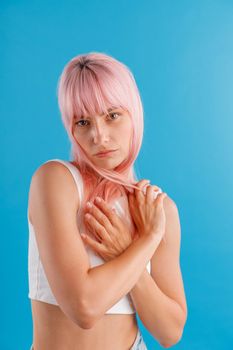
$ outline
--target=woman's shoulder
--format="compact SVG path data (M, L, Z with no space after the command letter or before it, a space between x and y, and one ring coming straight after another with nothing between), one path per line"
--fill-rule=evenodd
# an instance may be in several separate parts
M77 195L76 191L78 190L76 181L74 181L74 174L71 174L70 169L61 162L57 161L52 161L50 160L43 163L37 167L32 176L29 189L29 201L30 211L33 207L33 203L40 199L47 202L52 197L55 201L59 192L59 196L63 196L64 200L75 201L78 207L80 203L79 197L80 193Z
M72 177L76 176L73 171L75 167L77 170L77 165L72 161L60 159L49 159L37 167L32 175L31 183L38 183L42 184L46 186L66 186L70 183L73 187L73 181Z
M76 168L80 173L80 168L76 161L66 160L64 159L54 158L46 161L39 165L35 170L32 176L35 176L40 173L47 174L55 172L64 171L63 169L66 168Z
M46 176L54 172L58 172L60 168L60 171L65 168L64 167L63 163L68 163L68 161L67 160L57 159L50 159L40 164L35 170L32 176L32 178L40 176Z

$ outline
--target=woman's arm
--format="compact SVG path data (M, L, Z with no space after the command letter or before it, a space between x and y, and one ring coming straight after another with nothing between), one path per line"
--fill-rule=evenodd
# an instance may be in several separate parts
M158 246L165 231L165 213L163 207L163 200L166 195L165 193L158 194L155 201L153 192L155 186L151 186L147 193L147 197L143 194L138 192L143 188L146 180L141 180L137 185L138 189L136 196L140 195L139 203L135 203L136 197L130 197L130 209L137 221L140 231L139 238L133 241L130 235L130 244L126 238L128 234L128 227L124 226L121 219L109 209L106 203L102 201L97 205L92 205L90 210L91 216L88 220L88 225L97 237L101 239L101 243L95 241L89 238L87 243L108 262L103 265L91 269L92 277L96 281L94 291L91 287L87 288L89 304L89 309L94 310L93 315L97 320L102 317L107 309L108 309L119 300L119 291L121 297L130 291L129 287L133 282L136 283ZM106 279L101 285L102 274L103 270L106 274ZM114 278L110 284L112 272L114 270Z
M114 259L96 267L91 268L88 273L88 277L86 280L86 309L89 310L89 316L90 320L93 320L93 324L104 315L105 312L121 298L127 294L132 289L147 265L159 243L159 239L155 236L151 235L145 235L136 240L120 255Z
M49 162L44 164L37 170L32 178L29 194L30 217L35 231L37 245L44 270L54 296L63 312L78 325L83 328L91 328L98 319L102 317L107 310L131 290L139 278L158 245L161 238L149 235L141 237L136 241L123 253L113 260L102 265L90 268L89 259L77 225L76 216L80 206L76 184L68 169L63 164L56 162Z
M180 251L180 237L181 235L178 210L174 202L167 196L164 200L164 206L166 214L166 228L165 233L166 243L162 241L152 257L151 262L152 270L151 275L145 270L133 288L130 293L133 302L139 316L145 326L149 331L163 346L168 347L174 345L180 340L187 317L187 308L182 278L179 261Z

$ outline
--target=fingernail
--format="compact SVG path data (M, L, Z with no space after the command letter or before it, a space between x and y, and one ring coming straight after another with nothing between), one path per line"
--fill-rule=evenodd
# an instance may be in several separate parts
M85 216L87 219L91 217L91 215L87 213L86 215L85 213Z
M96 202L100 203L101 202L101 198L97 196L96 198Z
M88 201L86 205L87 205L88 208L91 208L92 207L92 203Z

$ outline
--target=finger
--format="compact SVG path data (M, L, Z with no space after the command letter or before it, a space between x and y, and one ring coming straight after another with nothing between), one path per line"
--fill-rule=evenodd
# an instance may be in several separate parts
M147 186L146 191L146 200L148 203L152 203L157 197L158 194L162 192L160 188L159 187L155 185L150 185L152 186Z
M156 204L162 206L163 206L163 202L164 198L168 195L164 192L162 192L158 194L156 199L155 200Z
M135 200L135 194L130 192L128 194L128 198L129 202L133 203Z
M100 224L105 227L106 231L108 232L112 229L112 225L107 215L97 206L93 203L87 202L91 204L91 208L90 206L88 207L87 205L88 212L91 213Z
M136 183L134 183L134 186L137 188L133 188L131 191L127 192L129 193L127 194L130 199L134 198L132 197L135 196L136 192L143 191L143 187L149 183L150 181L151 180L143 179Z
M135 185L139 188L137 189L135 189L134 194L135 192L135 196L138 202L143 201L145 200L145 196L143 190L144 186L148 184L151 181L144 179L142 180L141 180Z
M163 192L161 193L163 197L162 198L162 203L167 196L167 193Z
M136 189L132 192L128 192L128 201L131 206L135 206L135 205L137 206L139 201L145 199L145 195L143 191L144 190L139 188L137 189Z
M102 242L102 236L101 238L97 232L96 231L94 226L93 228L93 224L89 223L87 219L85 219L84 222L90 234L94 235L94 237L99 241L97 242Z
M156 191L158 191L154 188L156 187L154 186L150 185L152 186L147 186L146 191L146 195L145 193L146 198L146 202L149 203L153 203L153 202L157 195Z
M85 234L81 233L81 238L83 239L84 243L90 246L93 250L99 254L100 253L102 253L103 248L101 243L98 242L92 239L92 238Z
M116 226L118 222L119 218L117 214L112 209L103 198L97 197L95 199L95 204L107 217L112 226Z
M130 209L133 209L135 207L136 199L135 195L133 193L129 193L128 196L128 201Z
M144 179L140 180L137 184L136 182L136 186L139 186L141 189L141 185L143 187L148 185L149 182L150 184L150 180ZM161 189L156 185L152 185L156 188L154 189L159 189L157 190ZM146 180L147 183L146 184L144 183Z
M134 189L137 191L138 190L142 190L142 189L146 184L150 183L150 180L146 179L143 179L139 181L134 185L136 185L138 189Z
M107 240L108 238L108 234L105 229L95 218L92 214L88 213L87 212L84 216L85 221L91 228L96 237L97 234L97 238L99 238L101 240Z

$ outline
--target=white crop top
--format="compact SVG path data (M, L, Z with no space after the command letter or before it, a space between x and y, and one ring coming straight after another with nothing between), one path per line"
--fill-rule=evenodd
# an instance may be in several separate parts
M34 228L30 221L28 216L29 239L28 246L28 275L29 289L28 298L37 300L51 304L58 305L58 304L51 290L41 261L35 236ZM123 297L109 309L106 312L106 314L131 314L136 312L129 293ZM67 161L56 159L52 159L45 162L46 163L50 161L58 161L65 165L70 170L76 184L81 201L83 196L83 185L81 173L79 171L74 165ZM89 259L91 268L105 263L105 261L99 256L97 256L89 246L85 246ZM116 200L111 206L116 208L118 214L124 213L125 218L125 211L129 209L127 207L123 208L123 201L120 205L120 200ZM84 232L85 230L84 224L79 217L79 211L77 214L77 224L79 228L79 232ZM151 265L149 260L146 268L150 274L151 272Z

